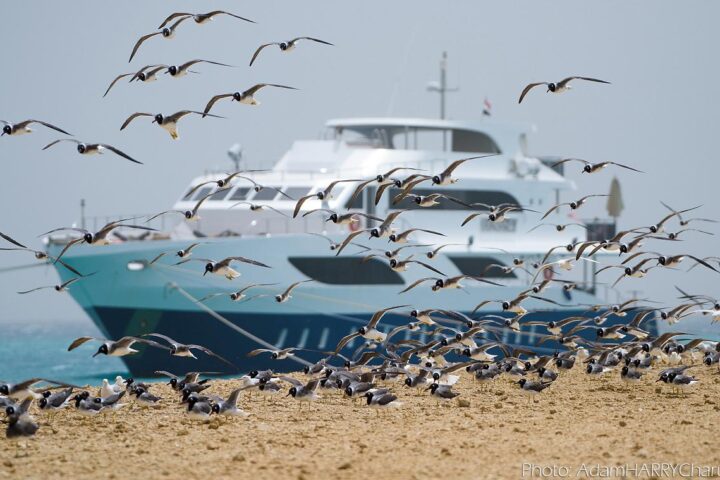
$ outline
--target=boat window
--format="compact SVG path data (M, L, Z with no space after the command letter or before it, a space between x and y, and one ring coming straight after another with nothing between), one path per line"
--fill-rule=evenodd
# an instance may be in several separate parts
M229 200L240 201L246 199L247 195L251 188L247 187L237 187L230 197Z
M480 207L474 208L470 208L458 203L441 198L438 200L439 204L432 207L419 207L414 200L414 195L426 196L435 193L442 193L457 199L467 204L480 203L488 205L498 205L503 204L520 205L514 196L502 191L486 190L434 189L415 189L411 195L394 205L393 204L393 198L402 190L392 187L387 194L388 208L393 210L404 209L414 209L421 208L437 210L472 210L483 209Z
M306 187L302 186L300 187L294 186L290 186L292 187L287 187L284 193L293 199L296 200L308 194L310 190L310 187ZM281 198L287 200L286 196Z
M207 195L212 191L214 187L202 187L197 191L193 197L193 200L199 200L203 198Z
M228 194L230 190L231 189L219 189L208 198L208 201L221 201L225 199L225 198Z
M459 152L482 153L501 153L499 148L495 142L489 136L484 133L476 131L468 130L454 129L452 136L452 151Z
M490 265L495 264L504 266L506 265L492 257L478 256L447 256L464 275L481 276L485 278L517 278L515 272L505 273L500 268L492 268L486 271Z
M376 259L371 259L363 263L361 257L290 257L289 260L291 264L306 276L322 283L340 285L400 285L404 283L402 277L396 272L390 269L386 263Z
M268 201L272 200L279 195L278 191L274 188L266 187L259 192L255 193L255 196L253 197L253 201Z

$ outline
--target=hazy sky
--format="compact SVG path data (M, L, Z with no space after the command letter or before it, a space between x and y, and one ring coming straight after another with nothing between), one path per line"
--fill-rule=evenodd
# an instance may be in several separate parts
M37 234L79 220L79 199L86 198L88 215L142 213L168 209L196 174L214 167L229 168L226 151L231 144L241 142L251 165L273 163L295 139L316 138L327 118L390 115L434 117L438 111L437 95L426 92L426 83L437 78L438 61L443 49L449 52L449 83L462 89L448 98L448 116L462 120L478 120L485 95L493 102L495 118L536 124L538 132L530 138L530 153L568 155L629 163L650 173L643 175L619 172L627 209L621 218L620 227L653 223L666 213L659 199L679 208L703 204L702 215L720 217L716 192L720 169L717 157L718 61L720 2L621 1L583 2L554 0L513 2L393 0L279 2L195 1L24 1L2 5L3 61L0 79L0 118L15 121L31 118L46 120L72 132L80 140L111 143L146 163L142 167L113 156L81 158L70 144L42 152L41 147L58 136L39 126L33 135L0 139L0 198L4 207L0 230L39 247ZM2 319L54 320L85 317L69 297L46 292L20 297L14 291L55 282L53 269L42 268L0 276ZM134 111L171 113L181 109L201 109L212 95L244 89L258 82L285 83L301 91L265 90L257 96L263 104L256 108L230 103L216 107L227 119L185 119L177 142L148 121L138 121L120 133L121 122ZM122 82L104 99L100 97L113 77L151 63L179 64L196 57L240 66L232 69L205 65L196 67L202 74L144 84ZM135 40L155 29L169 13L223 8L258 21L257 26L222 16L207 25L183 24L172 41L153 37L143 45L132 64L126 63ZM662 272L637 287L656 297L670 298L673 283L712 295L719 276L697 269L691 277L680 272ZM521 106L516 97L527 82L559 79L573 74L600 77L614 85L577 84L574 91L559 97L534 91ZM333 47L305 43L289 56L267 50L251 69L246 65L258 44L302 35L315 36L337 44ZM656 247L676 253L717 254L718 237L690 237L687 242ZM573 174L582 193L606 193L613 173L608 171L588 179ZM0 268L30 261L23 255L2 254ZM603 201L581 213L583 218L605 214Z

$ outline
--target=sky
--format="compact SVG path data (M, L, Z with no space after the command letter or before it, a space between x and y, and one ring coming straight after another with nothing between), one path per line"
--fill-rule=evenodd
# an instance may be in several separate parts
M156 28L172 11L195 11L201 2L171 1L30 0L5 4L0 22L4 40L0 81L0 119L15 121L34 118L54 123L84 141L110 143L145 163L139 166L113 156L81 157L69 143L41 152L42 147L59 136L39 126L32 135L0 138L0 199L3 204L0 230L39 249L39 233L79 221L79 199L86 199L88 216L146 213L168 209L196 175L210 169L230 169L227 147L241 143L249 167L272 165L296 139L315 139L329 118L359 116L438 116L438 95L426 91L427 82L437 80L441 52L448 51L448 82L461 90L448 96L448 117L469 122L480 118L485 96L491 101L496 119L534 124L537 129L528 141L531 154L575 156L594 161L611 160L632 165L648 173L606 172L587 178L572 174L579 188L575 195L607 192L613 174L619 174L626 206L619 228L654 223L666 213L659 200L678 208L702 205L701 215L718 218L716 188L720 165L717 161L718 62L720 2L624 1L582 2L557 0L516 2L393 0L279 2L203 1L202 10L223 9L258 21L255 25L224 16L206 25L183 24L173 40L148 39L130 65L127 60L135 40ZM0 275L0 322L87 321L69 296L49 292L19 297L17 290L56 283L53 269L42 267ZM118 127L133 112L171 113L183 109L201 109L214 94L243 90L260 81L295 86L299 91L266 89L257 96L263 105L217 104L217 113L228 119L186 119L176 142L148 121L137 121L121 132ZM196 57L231 64L238 68L198 65L200 74L146 84L119 82L105 99L101 96L114 76L154 63L178 64ZM663 271L638 285L641 294L671 300L675 283L695 292L714 294L718 274L696 268L693 275ZM557 96L534 91L518 106L519 91L529 82L555 80L571 75L599 77L613 85L577 84L571 93ZM334 47L306 43L287 56L275 50L265 51L251 69L246 65L258 44L309 35L335 43ZM672 253L717 254L718 238L699 235L663 248ZM0 268L33 262L24 254L2 253ZM581 217L606 216L603 201L584 209Z

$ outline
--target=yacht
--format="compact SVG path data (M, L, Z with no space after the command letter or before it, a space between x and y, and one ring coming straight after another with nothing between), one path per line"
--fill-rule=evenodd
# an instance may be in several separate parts
M329 120L320 139L296 141L271 169L240 174L221 189L215 182L227 176L227 172L212 172L193 178L170 208L183 212L192 209L201 198L208 196L193 220L169 213L150 222L158 231L120 230L109 246L79 245L68 249L62 259L82 273L97 272L90 280L76 282L69 291L107 338L160 332L181 342L204 345L245 371L269 368L288 371L318 360L337 347L338 340L366 324L372 313L390 306L402 306L385 314L378 326L383 333L414 320L411 310L444 309L470 314L481 301L491 300L473 316L510 315L500 306L542 279L553 280L551 269L538 274L536 266L551 248L591 239L611 238L614 224L586 221L585 227L572 225L560 231L550 225L535 229L540 215L575 189L560 167L553 168L554 158L536 158L527 151L531 126L503 123L487 117L477 122L408 118L352 118ZM578 262L572 272L563 272L563 280L572 279L573 283L551 282L540 295L556 303L529 297L522 305L530 311L526 319L549 321L582 314L609 301L600 297L591 262ZM165 350L140 346L138 354L122 357L133 376L150 376L154 370L185 371L224 371L228 366L198 351L196 361L170 356ZM463 163L453 174L457 181L444 187L421 182L405 200L393 202L400 189L391 184L376 203L377 180L352 199L358 183L402 166L389 178L400 180L414 173L436 175L457 159L479 157ZM417 228L396 258L418 260L443 274L439 274L418 263L408 263L405 272L392 269L384 252L401 246L383 238L376 238L363 231L338 254L337 247L351 232L373 228L375 220L404 209L392 226L396 231ZM537 341L548 332L540 325L518 331L501 327L491 334L509 345L529 347L540 353L552 353L558 344ZM271 268L237 262L234 267L242 276L231 280L221 275L206 274L206 262L235 256L250 258ZM400 294L419 279L477 275L492 283L468 278L461 281L463 288L432 290L432 279ZM269 355L246 356L252 349L297 347L296 356L274 362ZM508 212L504 221L492 221L481 205L521 205L529 210ZM353 180L337 184L329 197L306 200L297 218L292 218L298 198L319 192L336 179ZM331 212L314 209L366 213L347 225L328 221ZM49 253L57 256L69 239L57 236L46 238ZM547 217L547 223L580 223L562 210ZM439 197L435 206L421 206L414 198L436 193L458 200ZM349 359L365 340L355 337L340 352ZM293 283L307 280L292 290L290 300L280 303L275 297ZM404 330L395 338L429 341L431 337ZM465 328L455 317L443 323L439 314L436 321L451 328ZM230 295L251 284L263 284L246 290L236 301ZM182 259L175 253L195 243L190 255ZM56 263L63 281L74 275ZM89 230L102 228L102 222L85 222ZM464 219L475 211L481 214L462 227ZM556 259L568 253L563 246L551 257ZM582 332L595 341L595 328ZM432 259L426 254L445 244ZM452 331L436 332L439 338L450 336Z

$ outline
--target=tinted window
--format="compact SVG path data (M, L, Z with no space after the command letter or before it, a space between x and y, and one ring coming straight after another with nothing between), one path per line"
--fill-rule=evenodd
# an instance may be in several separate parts
M498 268L493 268L486 271L486 268L493 264L505 266L503 263L491 257L473 256L450 256L448 257L464 275L482 276L486 278L518 278L513 271L507 274Z
M259 192L257 192L253 198L253 201L267 201L272 200L278 195L279 195L278 191L273 188L265 187Z
M342 285L379 285L383 284L400 285L404 283L402 277L391 269L386 263L376 259L371 259L366 262L362 262L360 257L290 257L289 260L291 264L305 275L322 283Z
M203 198L207 195L212 191L214 187L203 187L198 190L195 194L193 198L193 200L199 200Z
M211 195L208 199L208 201L220 201L224 199L229 193L231 189L220 189Z
M519 205L517 199L513 196L505 192L499 191L493 191L445 189L440 190L428 189L415 189L411 195L394 205L392 203L394 198L401 190L393 187L389 189L388 202L388 208L393 209L407 209L422 208L415 203L413 195L427 196L433 193L442 193L468 204L479 203L490 205L499 205L505 203L515 205ZM439 204L432 207L423 207L436 210L474 210L461 204L440 198Z
M250 189L249 187L238 187L232 194L229 200L240 201L245 199Z
M308 194L310 190L310 187L289 187L283 192L287 195L293 199L296 200ZM288 200L284 196L283 199Z

